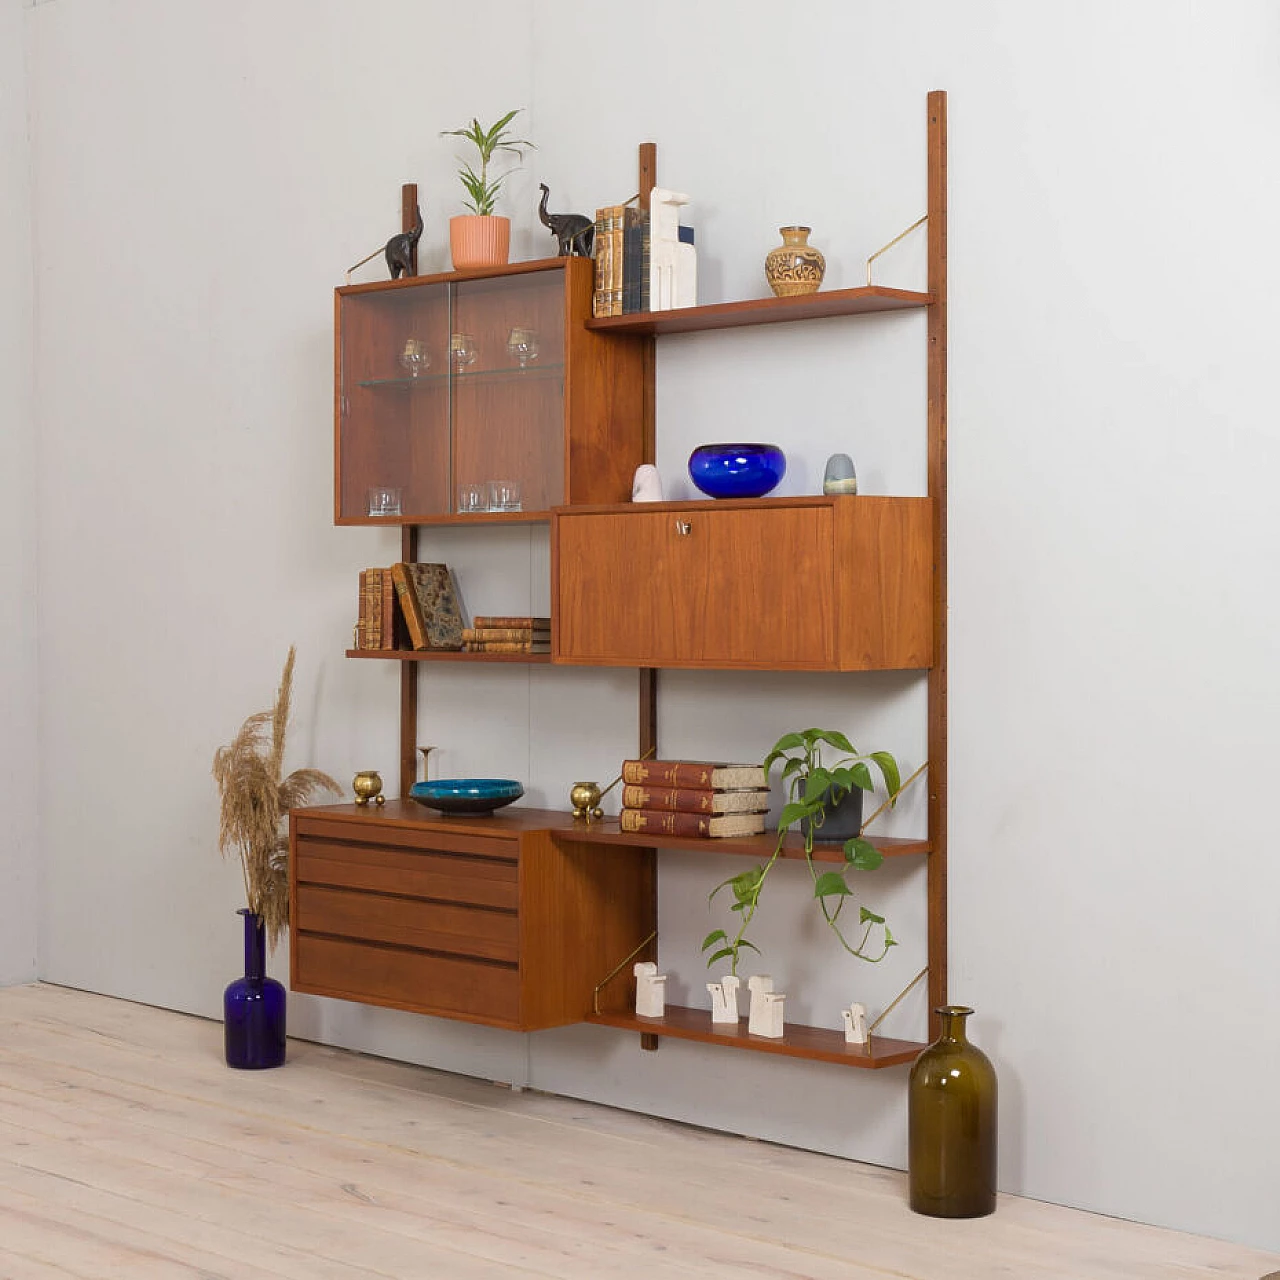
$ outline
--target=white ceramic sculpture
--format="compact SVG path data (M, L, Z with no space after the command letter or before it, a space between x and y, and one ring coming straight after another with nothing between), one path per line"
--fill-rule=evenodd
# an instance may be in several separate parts
M860 1003L855 1002L847 1009L841 1009L842 1019L844 1023L846 1043L858 1045L868 1044L869 1038L867 1027L865 1006Z
M655 311L696 305L696 251L694 245L681 242L679 231L679 207L689 202L689 195L654 186L650 196L650 310Z
M636 999L636 1015L642 1017L662 1018L665 1011L665 985L668 975L658 975L656 963L651 962L639 962L633 967L637 982Z
M760 1029L767 1025L766 1021L764 996L773 991L773 980L770 975L759 974L748 977L748 986L750 994L749 1017L748 1031L752 1034L768 1034Z
M759 995L760 1005L758 1015L749 1024L749 1033L770 1038L781 1038L784 1034L784 1008L785 994L766 990Z
M726 975L720 982L705 984L712 998L712 1022L737 1024L739 1019L738 1004L738 990L740 986L740 979L733 975Z
M656 502L664 500L660 476L656 467L651 464L642 464L636 470L633 481L632 502Z

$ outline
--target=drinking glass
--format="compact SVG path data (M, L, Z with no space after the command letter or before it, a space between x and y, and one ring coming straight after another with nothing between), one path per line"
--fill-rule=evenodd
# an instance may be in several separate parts
M410 378L417 378L429 368L430 361L425 342L417 338L407 338L399 358L399 363L408 371Z
M469 334L459 332L451 335L450 342L450 357L455 369L461 369L474 363L477 353L474 338Z
M521 368L526 368L528 364L537 358L539 351L536 331L527 327L517 326L510 329L507 342L507 351L519 364Z
M490 480L488 486L489 509L495 511L520 511L522 507L522 498L520 482L513 480Z
M371 487L367 494L367 515L376 517L397 516L402 514L402 490L396 487Z
M464 483L459 486L457 508L459 513L475 513L489 510L489 497L487 484L479 483Z

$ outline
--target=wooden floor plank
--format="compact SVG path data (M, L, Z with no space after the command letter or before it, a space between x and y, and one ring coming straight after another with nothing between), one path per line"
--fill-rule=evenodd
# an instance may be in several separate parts
M1280 1267L1280 1256L1005 1196L993 1217L962 1224L918 1217L906 1209L903 1174L794 1150L291 1040L288 1065L275 1072L235 1072L224 1067L221 1024L39 983L0 991L0 1274L4 1280L170 1276L344 1280L543 1276L563 1280L624 1280L633 1276L806 1278L810 1280L1082 1280L1251 1280Z

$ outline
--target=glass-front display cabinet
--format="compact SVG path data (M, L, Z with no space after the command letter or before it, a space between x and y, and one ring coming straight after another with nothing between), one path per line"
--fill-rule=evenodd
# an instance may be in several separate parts
M338 288L336 294L335 522L339 524L416 524L547 519L556 505L628 501L635 469L644 459L644 338L603 337L587 330L594 264L586 258L559 258L504 267L483 275L454 273Z

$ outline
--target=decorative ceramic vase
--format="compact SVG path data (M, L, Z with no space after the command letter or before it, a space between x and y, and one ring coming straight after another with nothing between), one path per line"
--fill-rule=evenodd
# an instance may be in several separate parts
M807 243L811 228L801 226L780 227L783 243L770 251L765 258L765 276L775 296L788 296L812 293L819 289L825 273L825 260L821 252Z
M242 907L237 913L244 917L244 952L245 976L227 985L224 994L225 1053L227 1065L234 1068L256 1069L280 1066L284 1063L286 1054L286 996L283 984L265 975L266 952L264 923L261 917Z
M945 1006L936 1010L943 1020L940 1037L917 1057L910 1074L908 1098L908 1168L910 1209L934 1217L967 1218L988 1215L996 1208L997 1147L997 1078L987 1055L968 1041L964 1021L974 1010L963 1006Z
M778 445L763 443L718 443L698 446L691 454L688 463L690 476L697 489L714 498L747 498L763 496L775 488L786 473L786 456Z
M451 257L455 271L480 270L507 264L509 258L510 242L510 219L504 216L494 215L458 215L450 218L449 224Z

